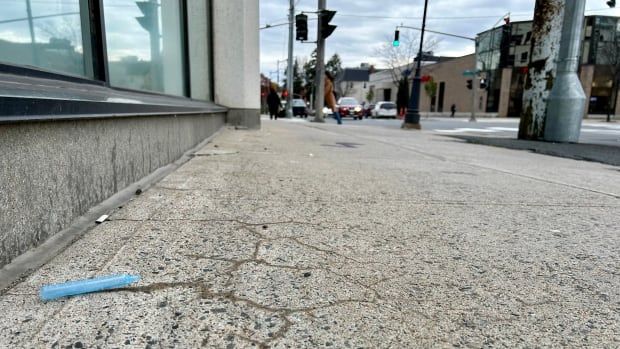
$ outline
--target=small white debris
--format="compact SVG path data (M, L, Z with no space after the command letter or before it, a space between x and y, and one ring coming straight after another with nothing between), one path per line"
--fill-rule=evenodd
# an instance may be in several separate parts
M109 217L109 215L103 215L97 219L96 222L98 224L100 224L106 221Z
M314 157L314 156L311 152L309 155L310 157Z

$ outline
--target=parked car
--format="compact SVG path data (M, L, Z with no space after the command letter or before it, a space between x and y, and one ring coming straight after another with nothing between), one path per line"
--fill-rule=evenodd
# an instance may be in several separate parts
M372 111L374 110L375 106L375 104L367 104L367 105L363 107L363 116L367 118L372 116Z
M363 112L361 104L354 98L350 97L341 97L338 102L338 110L341 117L352 116L356 121L359 117L360 121L363 117Z
M386 117L389 118L396 118L397 114L397 108L396 104L392 102L388 102L384 101L385 102L380 102L376 104L372 112L372 116L376 118Z
M292 108L293 116L297 116L307 118L308 116L308 109L304 100L302 99L293 99L292 102Z

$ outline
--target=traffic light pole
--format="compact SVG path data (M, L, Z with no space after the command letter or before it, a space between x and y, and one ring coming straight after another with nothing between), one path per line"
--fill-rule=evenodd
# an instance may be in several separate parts
M473 76L472 91L472 108L469 122L475 122L476 120L476 103L477 95L476 90L478 89L477 82L478 84L478 79L477 74Z
M294 0L290 0L289 19L289 34L288 53L287 76L287 90L288 92L286 106L286 116L291 119L293 115L292 110L292 103L294 83L293 81L294 77L293 71L294 67L293 57L294 29Z
M423 56L423 51L424 35L425 31L428 0L425 0L423 19L418 57L415 74L413 81L412 90L409 103L409 107L406 114L405 119L402 125L402 129L421 129L420 122L419 104L420 100L421 80L420 78L421 74L421 63Z
M318 0L318 14L319 12L317 30L317 55L316 62L315 85L315 115L314 122L318 122L322 123L325 122L323 114L324 96L324 89L325 69L324 65L325 49L325 38L323 38L321 29L322 25L322 19L321 12L326 9L326 0Z
M544 130L544 140L554 142L568 142L575 143L579 141L582 120L586 106L586 96L577 73L579 66L579 57L586 1L582 0L566 1L565 6L556 78L547 101L547 115Z

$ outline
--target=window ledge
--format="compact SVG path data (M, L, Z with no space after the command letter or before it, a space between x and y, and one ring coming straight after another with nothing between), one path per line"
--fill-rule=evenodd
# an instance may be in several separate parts
M195 100L187 98L146 92L111 88L96 82L75 80L71 81L19 75L0 73L0 123L23 121L52 120L83 119L173 114L177 115L207 113L220 113L227 112L226 108L210 102Z

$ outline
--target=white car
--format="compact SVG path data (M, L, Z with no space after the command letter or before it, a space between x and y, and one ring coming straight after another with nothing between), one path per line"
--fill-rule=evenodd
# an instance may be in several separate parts
M383 101L385 102L378 102L375 106L371 113L374 118L379 118L383 117L392 118L396 118L397 114L397 107L395 103L391 102Z

